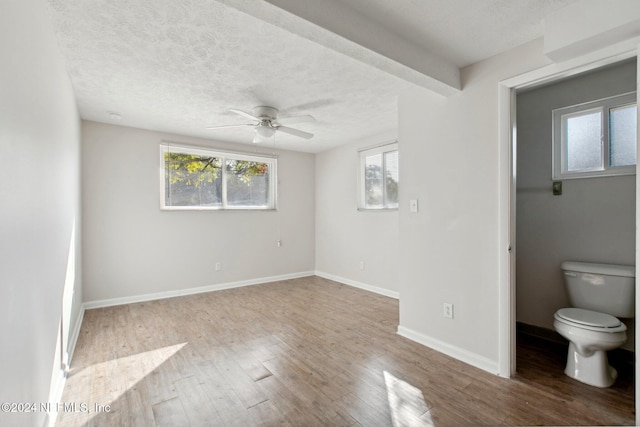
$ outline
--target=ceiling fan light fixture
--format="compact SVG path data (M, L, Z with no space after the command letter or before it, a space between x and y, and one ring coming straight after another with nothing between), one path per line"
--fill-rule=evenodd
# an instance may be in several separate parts
M260 126L256 126L254 137L252 143L260 143L268 141L275 135L276 130L275 128Z
M235 113L253 121L255 123L249 123L225 125L209 127L206 128L211 130L247 127L255 127L253 143L266 142L273 138L275 142L275 133L281 131L286 134L301 138L308 139L312 138L313 134L283 125L294 123L313 122L315 117L308 115L288 117L278 120L277 116L279 111L275 108L266 106L261 106L253 109L253 115L244 111L235 109L229 109L229 112Z
M266 125L261 125L256 127L256 134L261 137L267 139L265 138L269 138L273 136L276 130L276 129Z

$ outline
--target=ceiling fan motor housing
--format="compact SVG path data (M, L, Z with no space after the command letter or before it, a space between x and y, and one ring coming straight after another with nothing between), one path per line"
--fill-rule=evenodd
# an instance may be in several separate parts
M259 106L252 109L252 114L236 109L229 109L230 112L240 115L255 122L253 124L247 123L209 127L208 129L220 129L224 128L253 127L255 130L254 143L259 142L271 137L278 131L298 137L308 139L312 138L314 134L286 126L291 123L315 121L312 115L304 115L284 118L280 121L277 120L279 110L273 107L265 106Z
M253 116L263 119L274 120L276 119L278 114L279 110L275 108L266 106L261 106L253 108L252 112Z

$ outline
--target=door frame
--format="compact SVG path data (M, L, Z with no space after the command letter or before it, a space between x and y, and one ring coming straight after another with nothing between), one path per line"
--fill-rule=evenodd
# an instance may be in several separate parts
M499 154L500 158L499 183L499 288L499 352L498 361L499 375L508 378L516 373L516 293L515 267L516 253L515 249L516 239L515 223L516 219L516 180L517 176L516 163L516 137L516 92L522 89L534 87L635 57L640 58L640 46L626 46L616 46L557 64L553 64L499 82L498 92L499 134ZM636 225L640 224L640 172L636 176ZM640 266L640 228L636 226L636 265ZM636 423L640 424L640 393L636 393ZM635 389L640 391L640 375L635 376ZM637 90L640 85L640 59L637 59L638 63ZM636 307L640 307L640 292L636 292ZM636 342L640 342L640 328L636 328ZM640 136L640 110L639 108L638 132Z

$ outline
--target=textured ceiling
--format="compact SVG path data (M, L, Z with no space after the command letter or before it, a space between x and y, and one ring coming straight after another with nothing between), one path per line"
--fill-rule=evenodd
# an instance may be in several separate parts
M404 89L423 90L400 78L272 24L273 19L261 19L224 4L224 0L49 0L50 15L65 59L81 115L84 119L232 142L252 143L252 129L205 130L207 126L247 123L242 117L226 112L229 107L250 112L253 106L268 105L281 109L280 117L309 113L318 120L314 123L301 123L293 126L316 135L309 141L280 133L275 136L277 147L316 153L353 140L394 130L397 126L396 101L398 93ZM343 0L344 4L375 22L383 22L386 27L459 65L465 65L541 36L540 20L543 14L572 0L426 0ZM118 113L122 119L114 120L108 112Z

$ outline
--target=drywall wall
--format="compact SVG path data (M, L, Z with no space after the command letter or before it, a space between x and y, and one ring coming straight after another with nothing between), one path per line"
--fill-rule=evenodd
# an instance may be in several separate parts
M61 355L68 350L60 348L61 318L65 320L65 348L79 315L82 297L80 279L79 157L80 123L74 96L49 23L45 3L38 0L8 0L0 4L0 51L3 57L0 72L0 198L2 205L0 212L0 324L3 342L0 346L0 402L19 403L30 402L45 403L59 392L62 384ZM0 411L0 426L44 425L48 413L38 407L39 411L16 413ZM63 294L67 288L65 310L63 314Z
M396 132L389 132L345 145L316 155L316 270L318 274L391 296L397 297L398 249L398 211L357 211L357 180L359 169L358 149L396 140L397 136Z
M401 95L399 105L399 139L402 145L400 158L399 265L400 319L399 333L491 372L498 372L499 346L499 269L500 157L498 111L499 81L550 63L542 54L542 40L537 40L510 51L463 69L463 92L447 98L414 92ZM443 303L454 304L453 319L443 317ZM410 199L419 199L419 213L410 213L407 208Z
M636 86L636 59L617 65L549 85L519 93L517 97L517 144L516 269L517 321L553 330L553 314L560 308L569 306L560 271L561 262L567 260L635 265L635 175L564 180L562 196L552 196L552 110L634 91ZM629 320L630 332L625 348L634 350L633 320Z
M239 145L192 138L106 124L85 121L82 128L83 230L83 276L85 301L91 302L177 291L193 288L248 281L275 276L313 272L315 255L315 160L312 154L278 151L278 211L161 211L159 201L159 145L162 140L239 151ZM273 153L271 146L246 147L245 152ZM278 239L282 239L282 247L275 246ZM221 263L220 271L215 270L215 263Z

